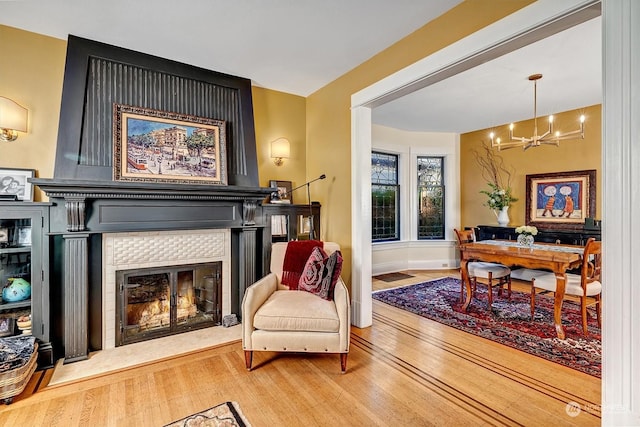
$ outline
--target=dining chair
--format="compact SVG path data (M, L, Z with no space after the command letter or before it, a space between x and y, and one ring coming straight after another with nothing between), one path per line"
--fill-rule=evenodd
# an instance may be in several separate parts
M601 275L602 249L601 241L597 241L593 238L589 238L585 246L582 258L581 274L576 274L566 273L565 295L575 296L580 298L582 322L584 336L588 334L587 325L587 307L594 304L596 308L597 325L601 328L601 294L602 290ZM533 320L535 309L536 288L552 292L556 292L556 278L554 273L549 273L544 275L532 278L531 284L531 319Z
M501 295L504 285L507 284L508 296L509 300L511 297L511 271L509 267L496 263L477 261L469 261L467 264L467 270L472 286L473 295L475 296L478 278L484 279L488 282L480 284L486 284L488 289L488 307L490 310L493 302L493 294L492 290L494 286L499 286L498 295ZM466 243L476 242L475 233L473 229L462 230L454 229L457 237L459 247ZM464 300L464 283L461 281L460 299L462 303Z

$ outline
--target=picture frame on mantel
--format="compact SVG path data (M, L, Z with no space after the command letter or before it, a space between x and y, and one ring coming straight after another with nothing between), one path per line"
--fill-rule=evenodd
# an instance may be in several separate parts
M274 180L270 180L268 185L276 190L271 194L270 203L293 204L292 187L292 181Z
M181 183L227 185L226 162L226 121L120 104L114 104L113 111L114 148L113 150L114 180L123 181Z
M586 218L594 218L596 211L596 170L575 171L537 174L526 175L526 224L549 229L583 229Z

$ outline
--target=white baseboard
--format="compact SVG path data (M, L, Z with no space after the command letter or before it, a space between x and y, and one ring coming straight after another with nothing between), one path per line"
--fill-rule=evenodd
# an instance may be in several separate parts
M429 270L452 269L457 269L459 266L457 260L405 260L407 261L399 262L379 263L372 266L372 276L395 272L409 270Z

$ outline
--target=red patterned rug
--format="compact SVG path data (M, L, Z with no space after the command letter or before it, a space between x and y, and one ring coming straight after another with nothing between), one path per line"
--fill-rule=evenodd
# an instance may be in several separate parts
M566 334L566 340L557 339L553 323L553 300L551 296L537 296L534 321L530 321L530 297L528 293L512 292L511 301L495 295L491 313L487 309L487 300L486 287L479 286L476 295L466 312L462 311L460 300L460 278L443 278L414 285L374 292L373 298L380 301L470 333L511 347L597 377L601 378L601 335L595 319L595 311L590 307L588 328L589 336L585 337L582 333L580 305L570 301L564 301L562 316Z

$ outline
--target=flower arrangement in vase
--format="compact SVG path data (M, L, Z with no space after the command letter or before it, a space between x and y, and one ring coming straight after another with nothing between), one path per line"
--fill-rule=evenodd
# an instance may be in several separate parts
M488 145L482 143L482 152L474 150L473 152L475 159L481 170L482 177L486 180L490 190L481 190L480 193L484 194L488 197L486 201L483 205L489 207L494 213L500 226L507 226L509 222L508 211L510 205L518 199L512 195L512 190L510 184L511 176L513 173L513 167L507 168L502 157L498 156Z
M534 236L538 234L538 229L534 226L528 226L524 225L522 226L516 227L515 232L518 234L517 241L519 245L530 247L534 244Z

